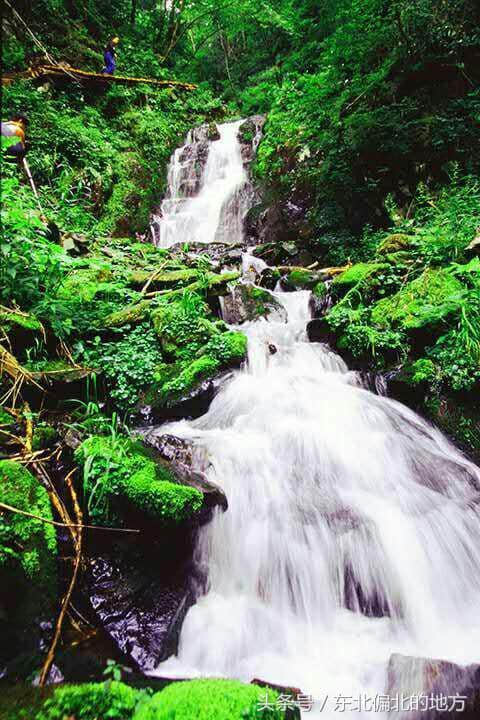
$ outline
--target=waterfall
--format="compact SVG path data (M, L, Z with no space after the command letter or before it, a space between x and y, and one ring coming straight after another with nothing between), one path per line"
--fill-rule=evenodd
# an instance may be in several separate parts
M168 170L168 190L161 206L159 215L154 218L154 238L158 247L169 247L176 243L204 243L219 242L234 243L242 240L243 220L250 203L251 189L237 136L241 121L218 125L219 139L208 140L205 126L189 133L185 145L174 152Z
M307 341L305 327L309 317L309 292L272 293L287 311L288 321L262 319L240 326L249 338L248 363L226 383L202 418L168 423L155 430L188 439L210 459L209 479L224 488L230 506L200 531L195 560L206 581L182 626L178 654L160 665L156 672L163 676L227 676L250 680L255 677L300 688L316 700L312 715L335 720L335 696L372 697L385 692L387 663L392 653L438 657L461 663L477 661L480 644L480 519L479 506L480 472L438 431L400 403L367 390L356 372L349 371L342 359L325 346ZM190 214L205 212L206 197L216 204L215 217L219 218L218 188L214 194L206 169L202 187L203 201L190 205ZM352 718L371 718L372 712L354 712ZM205 218L198 215L196 225L203 225Z

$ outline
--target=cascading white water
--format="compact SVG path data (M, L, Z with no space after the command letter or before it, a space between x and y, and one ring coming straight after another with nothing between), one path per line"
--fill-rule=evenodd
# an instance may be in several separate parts
M203 137L190 132L185 145L175 151L168 170L168 193L161 206L160 215L157 219L156 244L161 247L169 247L176 243L209 243L215 241L233 243L242 239L242 225L244 216L248 208L249 194L248 176L245 169L237 136L241 121L218 125L220 139L208 143ZM207 153L206 163L199 184L197 179L198 165L202 160Z
M241 326L249 341L248 363L222 388L206 414L197 420L174 422L153 431L159 434L168 433L192 440L210 460L209 478L224 489L230 506L201 530L196 557L208 578L206 591L188 612L181 633L178 655L159 666L158 675L222 675L250 680L256 677L291 686L295 685L315 697L317 714L328 720L335 720L335 697L384 694L387 662L392 652L449 659L461 663L477 661L480 644L480 492L480 470L466 460L441 433L396 401L370 393L337 355L321 345L306 342L309 292L273 293L288 311L288 322L261 319ZM372 718L372 712L353 712L354 718Z

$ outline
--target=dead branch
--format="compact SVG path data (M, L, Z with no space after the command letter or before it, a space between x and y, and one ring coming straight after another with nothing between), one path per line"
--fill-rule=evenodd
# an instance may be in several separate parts
M85 524L69 523L59 522L33 514L10 505L0 502L0 508L18 514L49 524L59 527L76 529L79 528L113 532L136 533L140 533L139 529L105 527ZM58 510L57 505L56 508Z
M83 516L71 479L74 469L64 478L70 491L76 519L77 520L74 546L75 554L75 561L72 576L66 593L63 599L61 609L57 621L53 638L49 649L40 675L39 686L44 687L54 660L55 653L61 634L63 623L70 601L77 578L81 562L82 552L83 529L82 524Z

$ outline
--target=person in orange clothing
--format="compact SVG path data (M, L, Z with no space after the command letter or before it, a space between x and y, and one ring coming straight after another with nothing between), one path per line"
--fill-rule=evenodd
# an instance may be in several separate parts
M25 115L19 114L15 114L10 121L1 121L2 148L4 148L9 159L19 162L23 162L26 152L26 142L25 138L28 121Z

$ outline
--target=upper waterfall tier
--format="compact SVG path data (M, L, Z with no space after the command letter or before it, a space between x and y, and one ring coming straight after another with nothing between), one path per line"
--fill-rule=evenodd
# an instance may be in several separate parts
M239 134L239 130L244 120L218 125L218 135L211 136L206 125L189 132L185 145L177 149L172 156L168 171L168 190L152 226L155 243L161 247L169 247L176 243L209 243L213 241L232 243L241 241L243 233L243 221L253 199L253 190L248 177L247 166L251 153L246 153ZM258 142L261 126L258 122L252 144L254 150Z

